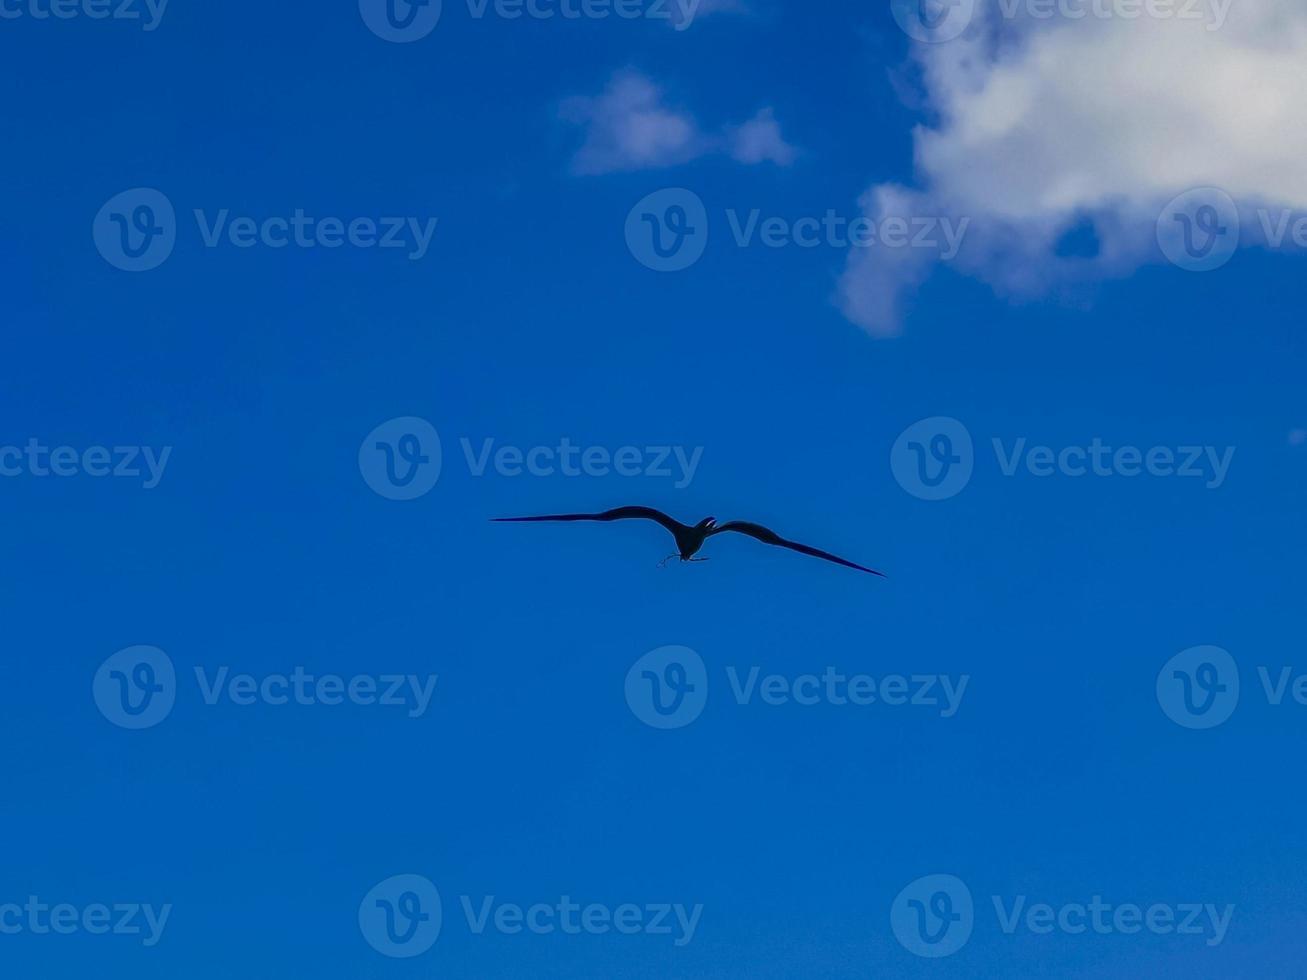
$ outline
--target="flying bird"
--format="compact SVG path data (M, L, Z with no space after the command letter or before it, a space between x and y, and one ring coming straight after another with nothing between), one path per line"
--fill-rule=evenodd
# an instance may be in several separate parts
M684 524L655 509L641 506L630 506L593 514L550 515L492 519L496 522L579 522L583 521L608 522L631 519L653 520L667 529L675 539L678 553L668 556L662 563L678 558L683 562L705 561L709 559L694 557L711 535L727 532L735 532L747 535L767 544L782 547L884 578L884 573L851 562L827 552L783 538L767 528L751 522L735 521L718 524L715 518L709 517L694 526Z

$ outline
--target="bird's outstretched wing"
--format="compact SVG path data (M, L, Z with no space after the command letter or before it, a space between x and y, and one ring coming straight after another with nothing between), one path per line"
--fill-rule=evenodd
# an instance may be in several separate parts
M779 546L885 578L884 573L851 562L824 551L785 539L761 525L740 521L731 521L715 527L710 533L737 532L747 535L767 544Z
M596 514L551 515L492 519L496 522L564 522L593 521L608 522L626 519L644 519L656 521L674 535L688 527L655 509L641 506L631 506L619 508Z

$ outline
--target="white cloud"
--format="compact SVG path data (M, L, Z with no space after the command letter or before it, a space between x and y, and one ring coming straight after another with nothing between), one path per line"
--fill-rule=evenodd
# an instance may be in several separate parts
M734 160L747 164L771 162L781 166L790 166L798 155L796 149L784 140L772 109L767 108L762 110L751 120L727 132Z
M692 113L666 104L663 91L647 77L630 69L615 74L602 94L592 97L574 97L564 102L559 113L564 120L585 127L586 137L572 164L573 173L590 175L674 166L711 153L728 152L740 163L754 164L771 161L784 166L792 162L797 152L784 140L771 109L765 109L746 124L728 128L723 136L704 134Z
M1242 207L1307 207L1307 5L1271 0L1219 0L1201 8L1208 16L1179 17L1187 3L1156 4L1175 13L1170 17L1123 17L1120 10L1144 8L1143 4L1098 5L1108 16L1033 18L1034 3L1011 0L979 0L975 23L958 40L913 46L929 108L936 121L915 130L915 189L880 185L863 197L868 216L947 214L972 218L968 238L952 265L1009 296L1030 297L1067 284L1123 275L1156 257L1155 225L1166 202L1192 187L1215 186L1227 191ZM841 302L847 315L875 335L892 335L900 327L903 304L938 259L932 252L892 256L887 248L869 248L851 256L841 283ZM1064 233L1087 220L1092 220L1101 250L1093 257L1058 256L1057 246ZM1057 10L1092 8L1088 1L1061 0Z
M579 174L598 174L616 171L668 166L687 161L704 152L704 141L692 116L685 112L664 106L661 90L645 77L635 72L625 71L615 75L604 92L596 97L577 97L566 101L562 108L562 118L587 127L586 141L573 159L573 171Z

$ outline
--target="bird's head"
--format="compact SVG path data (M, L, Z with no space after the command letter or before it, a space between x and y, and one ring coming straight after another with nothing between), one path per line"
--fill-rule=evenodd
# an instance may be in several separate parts
M709 517L702 520L698 526L699 529L707 531L712 530L717 526L717 520L713 517Z

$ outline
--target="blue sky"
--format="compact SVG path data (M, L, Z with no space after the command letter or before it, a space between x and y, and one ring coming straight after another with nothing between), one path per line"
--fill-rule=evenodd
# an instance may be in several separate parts
M1 253L8 296L0 458L9 660L0 711L10 762L0 803L10 844L0 875L0 963L6 976L147 978L1292 976L1303 955L1299 671L1307 434L1299 247L1266 231L1307 214L1292 75L1302 18L1256 2L1218 22L1022 16L981 2L956 38L912 41L886 4L714 3L685 20L505 16L447 0L431 32L401 44L382 39L356 7L173 4L138 21L10 1L0 34L7 77ZM657 566L672 542L656 525L491 525L491 516L599 510L626 504L658 506L684 521L747 519L889 573L884 581L732 535L711 540L706 564ZM1003 926L1021 900L1069 923L1097 897L1114 907L1203 908L1196 933ZM98 906L168 908L163 925L97 934ZM687 710L659 728L652 685L688 672ZM975 910L940 946L933 914L961 882ZM561 927L564 897L633 932ZM653 232L698 252L680 271L658 271ZM71 935L43 932L29 901L68 908ZM861 677L862 705L803 677ZM1165 86L1138 66L1221 82ZM537 928L513 931L514 909L538 906ZM1260 114L1237 109L1269 84ZM123 242L155 267L134 272Z

